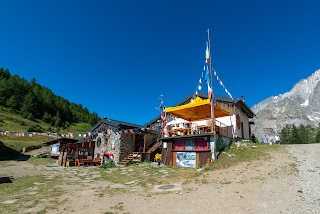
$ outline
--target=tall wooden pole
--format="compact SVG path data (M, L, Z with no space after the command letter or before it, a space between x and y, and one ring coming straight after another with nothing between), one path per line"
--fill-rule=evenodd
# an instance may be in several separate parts
M215 124L214 107L214 96L213 83L212 78L213 80L212 69L212 61L211 54L210 37L210 33L209 29L207 30L208 34L208 41L209 57L210 81L211 95L210 100L211 112L211 116L212 128L214 135L214 150L215 150L216 146L215 147L216 141L216 135ZM214 152L213 150L214 155L215 157L215 151Z

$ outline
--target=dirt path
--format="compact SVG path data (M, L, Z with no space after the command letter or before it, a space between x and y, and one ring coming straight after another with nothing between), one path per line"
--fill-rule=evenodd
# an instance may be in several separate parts
M60 187L65 191L58 199L59 205L54 209L48 209L47 213L149 213L248 213L320 213L320 154L320 144L316 145L296 145L288 146L283 150L274 153L270 160L244 163L225 169L206 172L192 181L182 182L177 181L161 187L157 186L144 187L139 184L139 180L120 184L115 184L104 181L95 181L102 176L100 172L86 167L80 171L74 168L66 169L54 167L49 168L43 167L27 168L33 172L43 171L50 174L49 179L62 174L65 184ZM51 205L49 201L44 202L20 213L35 213ZM123 169L123 173L129 173L131 169ZM113 173L109 170L102 173ZM163 174L169 173L164 170Z

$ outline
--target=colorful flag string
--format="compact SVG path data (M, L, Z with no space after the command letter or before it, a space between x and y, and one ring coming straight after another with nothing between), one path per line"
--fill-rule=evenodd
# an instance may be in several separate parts
M205 72L204 81L205 82L207 83L208 87L208 98L212 99L212 97L215 101L215 97L212 92L214 92L213 91L210 85L210 73L209 69L211 60L210 51L208 45L208 41L206 44L206 51L205 58L206 58L204 66L203 71L199 80L195 93L196 97L198 94L198 90L200 91L202 88L201 83L202 85L203 72ZM231 94L225 86L217 74L215 68L212 66L211 68L213 73L220 85L221 85L228 96L233 100L233 98Z
M202 85L203 71L200 78L201 79L199 79L195 93L196 97L198 94L198 90L201 91L202 89Z
M233 101L233 98L231 94L225 86L222 81L217 74L215 69L213 66L212 69L214 75L219 83L223 88L224 90Z

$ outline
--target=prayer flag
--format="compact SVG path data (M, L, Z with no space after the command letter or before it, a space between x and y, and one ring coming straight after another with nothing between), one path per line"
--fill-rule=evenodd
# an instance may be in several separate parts
M208 41L206 44L206 63L209 64L210 62L210 53L208 45Z
M205 78L205 82L209 85L210 81L209 83L209 70L207 66Z
M199 90L203 89L202 88L201 84L202 82L200 77L199 81L197 89L198 87L198 91Z

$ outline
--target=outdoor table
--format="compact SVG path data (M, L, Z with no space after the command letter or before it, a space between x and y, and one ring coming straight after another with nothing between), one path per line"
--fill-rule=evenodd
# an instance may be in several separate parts
M82 164L83 166L86 162L88 165L92 165L93 163L93 159L76 159L76 164L79 168Z

